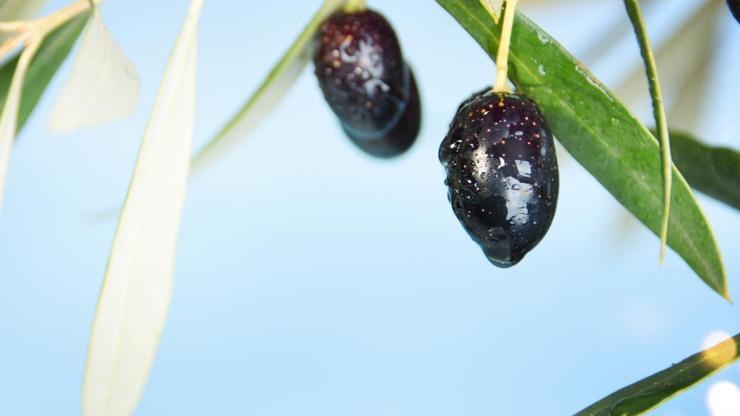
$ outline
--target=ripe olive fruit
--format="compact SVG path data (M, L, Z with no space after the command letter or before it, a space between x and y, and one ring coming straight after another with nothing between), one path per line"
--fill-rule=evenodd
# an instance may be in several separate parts
M392 27L384 17L375 11L367 10L354 13L338 12L329 17L320 27L319 46L314 57L315 73L324 96L329 105L338 118L344 131L357 146L370 154L380 157L391 157L402 153L412 145L418 134L420 125L421 105L413 74L404 60L399 42Z
M461 104L439 149L439 158L446 170L447 176L448 196L455 214L472 239L480 245L490 262L499 267L509 267L516 264L539 243L549 229L555 213L559 186L558 168L553 138L536 104L524 95L497 93L488 88L475 94Z
M419 132L421 123L421 103L415 79L412 72L409 69L410 79L410 91L409 100L403 114L396 124L380 137L370 138L357 135L354 131L343 126L344 132L356 146L371 155L382 158L389 158L402 154L412 146Z

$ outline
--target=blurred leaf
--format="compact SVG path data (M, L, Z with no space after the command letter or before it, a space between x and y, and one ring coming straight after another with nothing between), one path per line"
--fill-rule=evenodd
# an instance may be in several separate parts
M711 0L696 8L695 13L685 19L683 23L677 26L667 40L656 48L656 57L666 102L669 109L669 125L687 129L693 128L700 116L706 84L701 80L707 80L714 49L712 41L715 29L714 23L723 4L722 0ZM641 68L635 68L615 89L616 95L631 107L647 97L647 80ZM686 91L690 85L692 90L689 95Z
M88 16L88 12L84 12L74 17L51 32L42 40L40 45L30 46L19 55L0 68L0 104L3 110L0 120L0 208L2 205L6 178L13 142L16 134L21 130L53 76L66 57L73 46Z
M510 56L510 77L519 92L530 96L537 102L554 134L572 155L624 206L657 235L660 227L662 206L662 183L660 150L656 138L613 95L607 88L552 38L519 12L515 23ZM674 165L673 178L672 209L668 244L685 260L707 285L723 296L728 297L724 266L711 229L686 181ZM491 57L495 56L500 31L483 7L476 0L437 0L477 41Z
M684 44L682 48L697 47L695 51L687 57L684 53L684 62L678 61L678 57L666 65L678 65L677 70L687 70L686 76L681 79L681 83L670 87L674 90L669 102L669 124L676 129L692 131L696 129L699 123L711 108L707 93L710 89L714 71L717 65L722 65L715 57L719 49L717 34L716 30L724 11L721 0L712 0L711 6L707 12L700 8L701 13L696 16L692 26L681 33L682 38L686 36L686 32L692 32L695 26L704 27L703 31L695 34L695 38L690 40L688 44ZM670 57L663 60L669 61Z
M46 2L46 0L0 0L0 21L7 21L27 19L37 15Z
M50 127L53 132L69 132L81 128L90 127L119 119L128 115L135 109L138 99L140 82L135 68L108 31L97 8L81 37L80 47L74 62L71 73L56 102L52 111Z
M610 26L603 32L592 38L589 43L590 45L587 49L581 56L582 61L590 65L592 65L605 58L608 54L613 52L624 37L631 34L631 28L629 20L624 19L620 16L616 21L612 22ZM642 0L640 3L645 15L649 15L655 12L655 9L660 3L654 0ZM633 72L644 73L641 66L637 66Z
M21 54L9 87L0 117L0 206L2 206L5 178L13 141L15 135L23 85L30 63L40 44L40 39L29 45Z
M702 352L695 354L676 364L662 371L617 391L576 414L575 416L629 416L643 414L695 385L740 358L740 333L731 338L726 340Z
M706 111L714 111L710 104L707 93L711 89L712 73L716 61L712 60L711 52L697 52L697 57L704 60L704 65L695 67L693 72L689 74L682 84L676 88L670 101L668 109L668 116L669 124L673 127L682 130L693 131L699 128L701 120L708 114ZM708 46L707 50L713 49Z
M83 387L83 414L91 416L125 416L134 412L146 383L164 326L171 297L177 236L187 181L194 122L197 36L197 25L204 0L193 0L186 20L171 55L158 92L144 136L128 192L115 235L90 337Z
M237 143L244 138L277 106L312 58L316 47L316 38L315 33L320 24L330 15L346 4L350 0L325 0L322 6L314 15L298 37L271 70L267 77L245 104L205 146L197 153L192 163L194 172L223 156Z
M707 146L685 132L671 131L670 133L672 152L675 164L693 188L730 206L740 210L740 152L728 148Z
M52 78L66 58L77 40L89 17L89 12L85 11L63 24L53 31L46 37L31 63L25 79L18 119L18 133L25 124ZM0 68L0 103L4 103L11 80L18 64L19 57L15 57Z
M629 33L631 28L628 23L621 19L608 27L606 31L599 34L591 41L587 49L580 56L583 62L592 65L604 59L608 54L616 49L620 41Z

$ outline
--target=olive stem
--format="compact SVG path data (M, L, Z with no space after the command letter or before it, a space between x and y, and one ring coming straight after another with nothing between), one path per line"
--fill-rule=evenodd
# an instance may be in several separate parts
M638 42L645 66L652 103L658 138L660 142L662 165L664 203L660 233L660 249L659 264L663 264L665 256L668 232L670 211L672 183L672 162L667 121L663 101L656 62L648 37L646 27L639 4L637 0L623 0Z
M366 9L366 0L347 0L345 4L344 11L348 13L355 13L363 11Z
M41 28L41 31L44 36L81 13L91 8L91 2L83 0L78 0L78 1L68 6L57 11L50 15L38 20L38 24Z
M495 83L493 89L494 92L510 92L508 85L508 58L510 46L510 42L517 2L519 0L506 0L504 16L501 37L497 54L496 63L497 74Z
M5 21L0 23L0 32L7 33L18 32L26 29L32 24L28 21Z
M34 40L42 40L51 32L63 24L90 8L90 0L77 0L76 2L55 12L50 15L35 20L23 21L13 21L0 23L0 32L4 32L13 33L13 35L0 44L0 58L3 58L20 46L27 48L31 45ZM94 0L93 1L98 2L101 0Z

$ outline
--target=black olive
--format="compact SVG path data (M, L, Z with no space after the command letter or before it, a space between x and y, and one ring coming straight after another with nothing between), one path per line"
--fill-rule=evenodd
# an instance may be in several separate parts
M400 45L392 27L383 16L371 9L354 13L338 12L329 17L320 27L319 46L314 57L315 72L325 99L339 119L343 130L358 147L375 156L386 157L396 156L410 147L419 133L421 106L413 74L404 61Z
M740 23L740 0L728 0L727 2L730 9L732 13L736 20Z
M386 133L380 137L364 137L356 134L350 129L343 126L344 131L354 144L367 153L380 158L388 158L397 156L403 153L411 147L419 133L421 121L421 104L419 95L413 72L409 70L411 82L409 100L402 116L398 122Z
M516 264L541 241L551 225L556 209L559 184L557 160L552 136L536 104L524 95L497 93L488 88L471 97L461 104L439 149L439 157L447 173L448 196L455 214L472 239L480 245L490 262L499 267L509 267Z

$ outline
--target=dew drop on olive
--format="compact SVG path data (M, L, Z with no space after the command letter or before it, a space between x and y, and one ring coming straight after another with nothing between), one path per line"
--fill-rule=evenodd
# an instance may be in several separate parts
M372 155L380 157L391 157L401 154L413 144L419 131L421 108L419 96L413 73L404 60L399 42L392 27L383 16L371 9L354 13L338 12L328 18L321 26L319 32L319 46L314 56L315 72L325 99L338 118L345 133L359 148Z
M461 104L439 149L439 157L447 173L448 196L455 214L472 239L480 245L490 262L499 267L510 267L516 264L541 241L551 225L556 209L559 185L558 168L553 138L536 104L530 99L522 95L495 93L489 87L471 97Z

